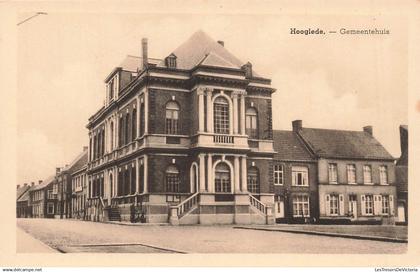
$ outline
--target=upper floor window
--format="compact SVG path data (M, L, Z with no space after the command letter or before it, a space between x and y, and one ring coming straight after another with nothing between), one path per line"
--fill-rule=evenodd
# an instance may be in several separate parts
M256 167L252 167L248 169L248 175L247 188L250 193L257 194L260 192L259 183L259 172L257 168Z
M179 171L177 167L173 165L170 165L166 170L166 192L175 192L173 193L179 192L179 183L180 185Z
M225 134L229 134L229 104L226 98L220 96L215 99L214 104L214 129L215 133Z
M165 126L166 134L178 134L178 127L179 111L179 107L177 103L173 101L171 101L166 104L166 117Z
M168 68L175 68L177 67L176 56L173 54L172 54L166 58L166 64Z
M255 108L248 108L246 111L246 134L251 138L258 138L258 116L257 112Z
M381 166L379 167L380 173L380 183L384 185L387 184L388 184L388 175L387 166Z
M129 133L130 119L130 114L128 113L126 114L125 123L125 137L124 144L130 143L129 142L129 135L130 137Z
M219 193L221 192L224 193L230 193L231 191L230 169L229 166L225 163L220 163L216 165L215 174L215 191Z
M363 165L363 169L364 183L367 184L371 184L372 182L371 170L371 166L369 165L365 165L364 167Z
M274 184L277 185L283 185L283 181L284 175L283 165L276 164L275 166L274 164Z
M133 109L132 114L132 123L131 128L132 136L132 140L135 140L137 137L137 110L135 109Z
M308 178L308 167L294 166L292 168L292 185L295 186L307 186L309 185Z
M112 121L110 124L110 149L113 150L114 140L114 124Z
M347 180L349 184L355 184L356 182L356 168L354 164L348 164L347 167Z
M113 100L114 96L114 89L115 85L114 80L113 78L109 83L108 87L109 89L109 99L110 101Z
M328 170L329 182L332 183L337 183L337 165L332 163L331 162L328 166Z

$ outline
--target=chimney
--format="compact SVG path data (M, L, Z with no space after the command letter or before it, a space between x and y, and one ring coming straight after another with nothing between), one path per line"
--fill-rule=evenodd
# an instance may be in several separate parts
M406 126L401 125L399 129L400 129L400 140L401 152L403 153L407 151L408 149L408 127Z
M44 181L40 180L39 179L38 184L40 184Z
M87 151L88 150L88 146L83 146L83 151Z
M143 38L142 41L142 61L143 61L142 65L143 69L146 69L148 66L148 42L147 38Z
M292 124L293 132L298 132L301 128L302 130L302 120L296 120L292 121Z
M20 187L19 183L17 186L17 189L21 188Z
M224 47L224 41L219 40L216 42L220 44L220 45Z
M248 62L241 67L241 68L245 73L245 77L247 78L251 78L252 76L252 64L249 62Z
M36 184L33 182L31 182L31 186L34 186Z
M371 126L365 126L364 128L363 126L363 131L371 135L372 137L373 135L373 127Z
M59 174L61 170L60 167L56 167L56 174Z
M24 186L27 186L28 184L29 183L24 183Z

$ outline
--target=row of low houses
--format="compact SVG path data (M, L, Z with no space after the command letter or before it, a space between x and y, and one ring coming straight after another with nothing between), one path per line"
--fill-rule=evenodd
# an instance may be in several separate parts
M403 155L395 167L395 160L374 137L372 127L368 126L359 131L351 131L305 128L300 120L293 121L291 131L272 130L272 95L276 90L271 87L271 80L258 74L250 62L242 62L229 52L222 41L215 41L202 31L199 31L163 59L149 59L147 39L142 40L142 57L129 56L105 78L105 105L88 120L89 145L71 164L57 170L54 176L36 185L25 185L26 190L18 198L17 211L18 217L41 217L72 218L97 221L119 220L135 222L182 224L257 224L296 223L344 224L349 223L390 224L407 221L407 202L402 179L406 177L407 163Z

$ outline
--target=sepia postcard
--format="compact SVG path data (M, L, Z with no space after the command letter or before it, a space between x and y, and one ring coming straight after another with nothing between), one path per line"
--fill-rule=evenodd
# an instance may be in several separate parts
M388 271L384 267L398 267L396 271L417 271L419 253L417 161L420 102L418 87L419 2L346 2L341 5L311 2L304 4L268 1L172 1L62 1L58 2L36 1L13 2L1 1L0 8L1 73L4 78L1 121L5 134L1 141L3 204L1 266L12 270L20 267L107 266L341 266L375 267L375 271Z

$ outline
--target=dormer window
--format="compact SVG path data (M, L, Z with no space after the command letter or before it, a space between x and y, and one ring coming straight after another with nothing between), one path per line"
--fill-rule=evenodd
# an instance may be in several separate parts
M116 96L118 89L118 72L114 77L109 80L107 86L108 96L108 100L109 102L113 101L116 97Z
M114 88L115 84L114 83L114 79L112 79L109 83L109 101L113 100L114 94Z
M166 65L168 68L175 68L177 67L176 56L173 54L170 55L165 59Z

